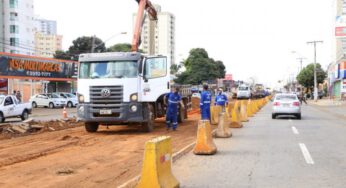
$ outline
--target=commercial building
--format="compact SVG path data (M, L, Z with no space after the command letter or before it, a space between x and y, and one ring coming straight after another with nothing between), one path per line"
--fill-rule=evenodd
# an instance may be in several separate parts
M62 50L62 37L61 35L51 34L45 34L40 32L36 32L35 35L35 50L36 56L52 58L56 51L58 50Z
M336 57L335 62L331 63L328 68L328 73L329 91L332 97L337 99L346 98L346 91L344 88L344 83L346 83L346 72L345 74L346 68L346 0L336 0L336 14L337 12L335 26L336 48Z
M158 22L154 22L150 21L148 16L145 18L142 30L141 40L142 42L140 47L145 53L150 54L156 54L167 55L171 61L172 64L175 63L175 24L175 17L172 13L166 12L162 12L160 5L154 5L157 11ZM134 14L134 21L136 18L136 14Z
M49 20L38 18L35 19L35 24L36 32L39 32L43 34L50 35L57 35L57 22L54 20Z
M20 54L33 55L35 54L34 31L34 9L33 0L27 0L23 1L19 0L4 0L0 2L0 7L1 11L0 18L0 51L4 52Z

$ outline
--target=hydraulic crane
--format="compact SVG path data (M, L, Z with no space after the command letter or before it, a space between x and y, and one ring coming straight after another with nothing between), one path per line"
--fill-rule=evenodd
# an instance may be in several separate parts
M131 51L136 52L138 51L138 48L140 44L140 40L142 28L144 22L145 14L144 16L145 10L146 10L149 16L149 19L152 21L156 21L157 19L157 11L149 0L136 0L139 5L138 11L133 34L132 45Z

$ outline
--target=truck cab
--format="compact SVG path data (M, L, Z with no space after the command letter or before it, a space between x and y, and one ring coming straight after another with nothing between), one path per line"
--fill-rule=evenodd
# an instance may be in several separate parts
M237 92L237 99L250 99L251 97L251 90L250 86L243 84L239 86Z
M88 132L94 132L98 130L99 125L116 125L130 123L140 123L145 131L152 131L154 124L154 118L165 116L164 107L164 97L170 90L170 63L166 56L145 56L137 52L112 52L110 53L101 53L81 54L79 58L78 94L78 99L77 114L80 119L85 122L85 127Z

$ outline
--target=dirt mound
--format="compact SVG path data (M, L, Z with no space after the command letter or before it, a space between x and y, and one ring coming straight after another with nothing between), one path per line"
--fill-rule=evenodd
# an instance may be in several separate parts
M84 125L83 123L78 121L74 118L66 120L54 120L42 122L43 121L34 121L34 120L18 123L13 123L5 124L0 127L0 140L7 139L35 134L40 134L40 133L56 131L82 126ZM71 138L61 138L65 140L68 139L73 139Z

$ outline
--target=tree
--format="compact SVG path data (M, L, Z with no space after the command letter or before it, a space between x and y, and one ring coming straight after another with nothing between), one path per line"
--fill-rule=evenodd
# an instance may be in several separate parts
M72 55L78 55L82 53L90 53L92 52L92 48L94 48L94 52L104 52L107 50L103 41L97 37L92 36L88 37L89 36L82 36L84 37L79 37L72 42L73 43L71 47L70 45L68 52ZM94 41L94 47L92 44Z
M305 87L311 89L314 87L314 65L315 64L311 63L301 70L297 77L298 82ZM326 72L322 69L320 64L318 62L316 65L317 78L317 82L318 84L323 83L326 77Z
M177 74L177 73L181 67L181 65L175 64L171 64L170 70L170 74L174 75Z
M127 43L118 43L120 44L116 44L108 48L107 47L107 52L131 52L131 44Z
M225 74L225 67L222 61L215 61L214 59L210 58L206 50L202 48L198 48L190 50L188 58L183 62L184 67L185 65L186 71L183 72L177 75L175 82L182 84L200 84L203 82L208 81L212 81L218 78L224 78Z

